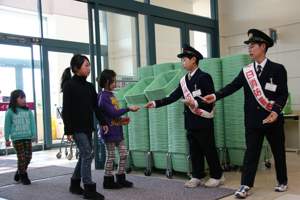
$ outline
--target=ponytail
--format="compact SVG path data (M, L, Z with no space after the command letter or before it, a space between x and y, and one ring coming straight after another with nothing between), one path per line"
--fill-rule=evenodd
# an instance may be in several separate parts
M64 71L61 78L61 88L60 88L61 90L59 91L63 92L63 87L66 82L71 79L72 75L71 77L71 73L70 69L71 71L70 67L67 67Z

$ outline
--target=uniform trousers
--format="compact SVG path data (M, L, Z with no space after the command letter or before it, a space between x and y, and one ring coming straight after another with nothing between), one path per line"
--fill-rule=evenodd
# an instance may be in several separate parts
M285 151L285 135L283 127L273 127L271 128L246 128L245 134L246 138L246 147L247 147L244 158L242 174L241 185L246 185L250 187L253 187L255 177L258 165L262 147L264 138L265 135L271 147L272 152L274 156L276 173L277 179L278 182L283 183L287 182L286 154Z
M204 171L205 164L204 160L204 156L205 156L210 170L210 177L216 179L220 179L222 176L222 168L221 168L217 150L216 148L214 134L214 128L206 128L202 129L199 129L187 130L187 139L189 143L190 156L192 164L192 174L193 178L203 179L206 175Z

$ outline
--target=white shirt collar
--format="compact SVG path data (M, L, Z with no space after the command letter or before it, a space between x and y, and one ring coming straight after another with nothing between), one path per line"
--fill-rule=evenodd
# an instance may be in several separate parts
M265 58L262 63L258 64L256 60L255 63L256 69L257 71L257 67L259 64L262 68L261 69L262 71L267 61L267 58Z
M191 75L191 78L199 68L198 68L196 69L191 73L190 71L189 75Z

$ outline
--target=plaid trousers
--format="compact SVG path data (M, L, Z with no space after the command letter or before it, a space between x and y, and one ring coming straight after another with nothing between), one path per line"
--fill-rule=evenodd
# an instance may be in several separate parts
M19 175L20 174L25 174L32 157L32 146L30 138L25 140L19 140L13 141L13 145L18 159L17 166Z

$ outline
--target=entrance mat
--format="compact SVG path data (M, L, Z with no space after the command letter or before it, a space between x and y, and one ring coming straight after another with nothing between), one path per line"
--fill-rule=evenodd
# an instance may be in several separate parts
M41 179L50 178L63 175L71 174L73 173L74 169L72 168L56 166L39 167L35 168L31 168L29 164L29 167L27 171L29 179L32 181ZM14 178L15 172L14 170L14 172L4 173L0 173L0 187L3 186L14 184L19 184L18 182L14 181ZM16 171L16 164L13 166ZM4 167L0 167L2 170ZM3 164L1 162L0 166ZM0 198L1 196L1 191L0 193ZM70 175L69 176L70 179Z
M117 190L106 190L102 188L103 178L103 171L92 171L93 181L97 183L97 191L104 195L106 200L113 200L117 199L124 200L176 200L195 199L208 200L219 199L227 196L233 194L235 190L223 188L207 188L203 186L199 186L195 188L187 188L184 186L184 182L176 181L168 179L163 179L130 175L126 175L128 180L134 183L133 188L125 188ZM30 186L19 184L11 185L3 187L0 187L0 197L11 200L28 199L41 199L45 200L62 199L69 199L78 200L84 198L80 195L74 195L69 192L70 174L61 176L33 181ZM58 171L62 167L57 167Z

